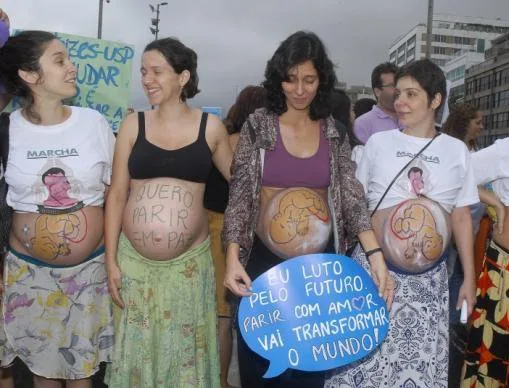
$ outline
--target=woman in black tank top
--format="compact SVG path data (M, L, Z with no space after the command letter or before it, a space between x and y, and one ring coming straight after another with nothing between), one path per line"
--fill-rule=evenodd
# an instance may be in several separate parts
M142 59L142 85L151 105L156 106L154 110L129 115L120 129L116 144L112 181L106 208L106 259L109 279L108 286L113 299L117 317L114 355L107 382L110 387L123 387L132 385L133 378L146 384L159 385L161 380L171 387L219 387L219 370L217 352L216 313L214 299L214 279L206 213L203 204L205 184L214 163L225 178L229 181L232 153L226 130L218 118L188 106L185 101L198 93L197 58L196 53L175 39L166 38L154 41L146 47Z

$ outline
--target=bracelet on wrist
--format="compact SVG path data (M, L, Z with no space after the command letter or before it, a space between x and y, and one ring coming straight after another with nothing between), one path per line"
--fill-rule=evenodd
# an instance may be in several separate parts
M372 255L378 252L379 252L383 253L382 249L379 247L374 249L373 249L365 252L365 256L368 258Z

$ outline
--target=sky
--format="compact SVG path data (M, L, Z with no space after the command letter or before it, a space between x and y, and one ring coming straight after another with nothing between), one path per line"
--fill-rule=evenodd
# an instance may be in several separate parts
M338 79L350 85L369 85L372 67L388 59L388 49L397 37L407 32L417 24L426 22L428 0L255 0L250 2L243 0L166 0L169 5L161 6L159 37L176 37L198 53L199 94L188 102L194 106L221 106L225 111L232 104L239 91L248 84L257 84L262 81L266 63L280 43L293 32L304 29L315 32L323 40L336 67ZM92 37L97 37L99 0L0 0L0 6L10 15L12 28L48 30ZM139 70L143 47L154 38L149 29L152 15L149 4L155 5L163 0L104 0L102 38L135 45L136 54L133 60L133 75L131 85L131 105L136 109L147 109L148 104L141 88ZM509 20L509 0L434 0L434 13L438 13Z

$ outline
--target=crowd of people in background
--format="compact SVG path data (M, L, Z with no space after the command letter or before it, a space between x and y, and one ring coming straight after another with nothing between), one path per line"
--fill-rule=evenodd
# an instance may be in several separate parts
M95 110L65 105L64 100L76 94L76 69L60 39L45 31L23 31L7 39L0 48L0 111L14 96L25 102L22 108L0 116L1 156L1 246L2 264L0 338L0 388L15 386L10 369L16 357L32 371L34 387L92 388L92 378L106 362L105 383L110 387L230 388L228 370L233 352L238 357L241 387L368 387L509 387L509 190L509 137L481 150L475 141L483 131L481 111L468 104L454 104L447 119L440 116L448 99L443 71L429 59L418 60L399 68L389 62L376 65L370 78L375 99L361 99L352 104L346 92L338 88L334 66L321 39L315 33L301 30L284 39L268 60L261 85L243 88L223 121L188 104L199 91L198 54L176 38L161 38L146 45L141 60L141 84L152 110L129 113L115 138L105 118ZM253 351L240 335L233 350L232 334L238 326L236 314L240 298L250 296L252 280L288 259L307 253L346 253L368 271L390 311L388 336L376 350L359 361L333 370L316 372L288 369L275 378L263 378L270 362ZM473 249L481 222L493 225L480 239L483 248ZM469 324L460 323L459 310L466 304ZM296 229L295 215L305 218L306 228ZM9 17L0 8L0 21L9 27Z

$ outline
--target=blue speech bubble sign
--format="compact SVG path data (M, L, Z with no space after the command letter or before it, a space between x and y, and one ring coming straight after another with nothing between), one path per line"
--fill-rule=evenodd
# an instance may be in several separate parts
M332 254L311 254L297 257L286 261L272 268L254 280L252 284L252 295L241 299L238 316L240 331L245 341L252 350L270 361L270 366L263 377L268 378L278 376L288 368L306 371L322 371L349 364L362 358L375 350L385 338L388 332L389 316L385 302L378 294L378 290L371 277L365 269L349 257Z

